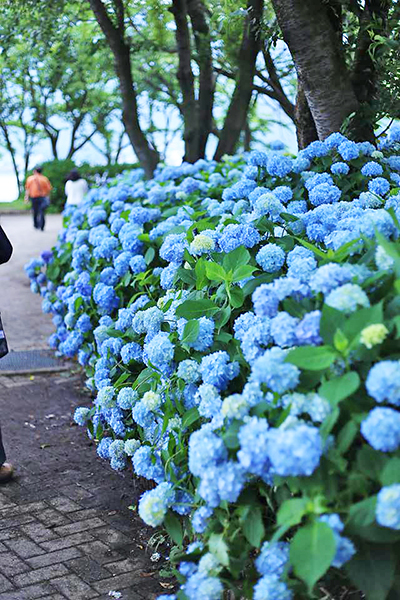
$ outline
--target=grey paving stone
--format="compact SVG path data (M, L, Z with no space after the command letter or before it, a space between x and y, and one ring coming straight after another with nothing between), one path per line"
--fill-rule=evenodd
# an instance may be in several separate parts
M33 568L38 568L50 565L59 563L63 563L72 559L82 556L82 552L76 546L72 546L72 547L61 550L54 552L52 552L28 559L25 561Z
M0 522L0 532L3 532L6 529L19 526L33 521L35 520L33 516L28 514L24 514L22 515L18 515L7 518L2 519ZM0 537L3 541L2 533L0 533Z
M109 548L106 544L98 540L82 544L78 546L82 553L92 557L100 564L106 564L110 562L114 562L122 558L121 554L114 550Z
M104 528L99 528L93 531L93 535L101 540L108 545L114 547L120 545L127 544L131 541L129 537L117 530L111 527L102 527Z
M70 575L52 580L52 585L69 600L89 600L98 596L98 592L93 590L92 588L76 575Z
M48 509L44 510L37 515L37 518L44 523L49 527L55 527L70 523L70 520L63 514L51 508L46 508Z
M81 579L90 584L93 582L109 577L109 572L102 567L96 560L89 556L85 556L83 557L68 561L66 565L69 569L75 572Z
M53 539L57 539L57 536L52 529L50 529L40 522L33 522L20 527L20 530L27 535L40 544L41 542L46 541Z
M4 576L9 577L22 573L30 569L29 565L19 558L13 553L9 552L5 553L0 553L0 571Z
M97 517L91 519L80 521L66 525L54 528L54 530L59 536L64 536L89 530L91 531L95 528L104 526L104 521Z
M53 594L54 590L50 584L45 583L38 584L14 591L10 591L0 595L0 600L34 600L38 598L42 598L45 596L53 598Z
M134 572L138 573L144 567L143 562L139 559L134 560L128 559L117 561L108 564L104 567L114 576L123 573Z
M65 496L59 496L49 500L49 504L58 511L67 513L76 511L81 509L80 505L69 498Z
M0 574L0 592L3 592L14 589L14 587L10 581L7 578Z
M42 542L41 547L50 552L61 550L70 547L78 545L85 542L92 542L94 539L90 533L85 531L54 540Z
M9 549L16 553L19 557L24 558L29 558L44 553L44 550L39 546L27 538L23 537L15 539L7 540L5 543Z
M13 579L13 582L16 587L23 587L44 581L48 581L56 577L68 574L68 569L64 565L60 564L56 564L33 570L23 574L15 576Z
M122 574L116 576L101 580L92 584L93 587L99 592L104 593L104 592L108 593L109 590L121 590L128 587L138 587L144 584L144 578L141 578L137 573L131 572Z

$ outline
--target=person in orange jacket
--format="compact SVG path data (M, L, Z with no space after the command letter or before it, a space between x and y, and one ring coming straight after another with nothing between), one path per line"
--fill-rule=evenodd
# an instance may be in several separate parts
M36 167L32 176L28 177L25 186L25 203L31 202L32 203L34 227L43 231L45 224L45 211L50 202L49 196L52 186L48 178L42 175L42 167Z

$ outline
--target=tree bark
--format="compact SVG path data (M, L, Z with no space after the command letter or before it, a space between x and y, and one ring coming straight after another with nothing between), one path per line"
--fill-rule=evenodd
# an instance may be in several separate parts
M326 10L326 4L321 0L272 0L277 19L285 40L292 55L299 78L301 80L307 102L314 120L319 139L324 139L333 132L339 131L344 120L359 108L359 103L354 92L350 76L347 70L341 46L338 40L338 35L333 26L332 21Z
M17 182L18 192L18 196L22 190L17 163L16 162L16 152L12 144L9 134L7 124L0 120L0 127L3 133L4 138L7 149L10 153L14 171Z
M197 157L202 159L205 155L205 151L208 138L212 128L212 124L215 87L216 79L213 72L213 62L211 45L210 32L207 16L207 10L202 0L187 0L187 5L194 35L197 53L197 58L199 66L199 88L197 118L197 136L198 146Z
M296 129L296 134L298 146L299 149L305 148L309 144L314 141L318 140L318 135L313 117L309 108L307 100L302 86L300 80L298 80L298 84L295 109L294 113Z
M354 60L351 76L352 83L355 93L360 105L369 106L370 119L364 114L352 121L350 129L353 138L359 140L368 140L374 143L373 126L371 123L375 116L371 105L376 98L378 92L377 85L378 74L376 69L376 65L370 53L370 49L372 40L371 31L380 35L385 35L386 23L389 9L391 3L387 0L368 0L365 5L364 9L359 11L359 29Z
M263 11L263 0L248 0L247 9L247 15L245 19L244 30L241 45L239 52L239 63L238 72L235 89L230 104L214 157L215 160L220 160L224 154L233 154L241 133L244 127L253 91L253 82L256 65L256 60L260 47L260 28Z
M137 96L133 81L131 69L130 49L124 39L123 20L120 13L118 15L118 27L115 27L111 20L103 3L101 0L89 0L93 12L107 40L114 57L116 73L119 81L123 107L122 116L125 128L133 148L144 170L147 177L151 178L159 159L159 155L155 148L149 145L145 135L140 126L138 115ZM119 3L119 9L122 10L123 6Z
M184 132L183 136L185 144L185 151L184 160L191 163L195 162L198 157L198 119L194 85L194 77L191 65L191 51L190 34L188 24L188 17L187 4L186 0L172 0L172 5L170 9L174 17L176 26L175 34L178 52L178 68L177 77L179 82L182 95L182 101L181 106L184 123Z

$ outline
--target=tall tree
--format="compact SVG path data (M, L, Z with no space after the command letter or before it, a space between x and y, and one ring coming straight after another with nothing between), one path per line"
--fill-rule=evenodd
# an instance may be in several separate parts
M130 49L129 43L126 38L125 9L123 0L113 0L109 10L103 0L89 0L90 5L97 20L108 42L114 58L116 73L119 81L123 110L123 120L126 131L137 156L147 176L151 177L159 159L159 155L156 149L149 144L139 122L137 95L132 76Z

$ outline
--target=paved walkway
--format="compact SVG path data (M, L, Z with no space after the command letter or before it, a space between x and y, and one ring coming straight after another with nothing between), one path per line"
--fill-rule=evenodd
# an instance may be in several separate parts
M123 600L154 600L159 594L168 592L172 585L168 579L160 579L158 571L162 562L156 553L164 554L165 548L158 548L156 542L148 543L155 531L147 528L129 506L136 505L142 491L130 471L119 473L112 471L107 463L97 458L94 445L87 437L83 429L73 425L72 414L77 405L90 405L90 397L84 393L80 375L72 364L70 371L53 375L0 376L0 412L4 441L9 458L18 468L13 482L0 486L0 600L81 600L119 598ZM7 333L14 350L39 347L53 328L42 317L39 306L26 283L21 268L28 258L33 246L37 252L52 244L51 229L40 239L40 232L29 232L25 216L4 217L0 220L16 246L13 269L9 268L6 281L1 267L0 303L8 305ZM58 219L54 217L52 225L54 237ZM33 234L25 244L23 232ZM39 342L30 338L37 334ZM46 336L40 335L47 327ZM15 243L19 231L20 241Z

